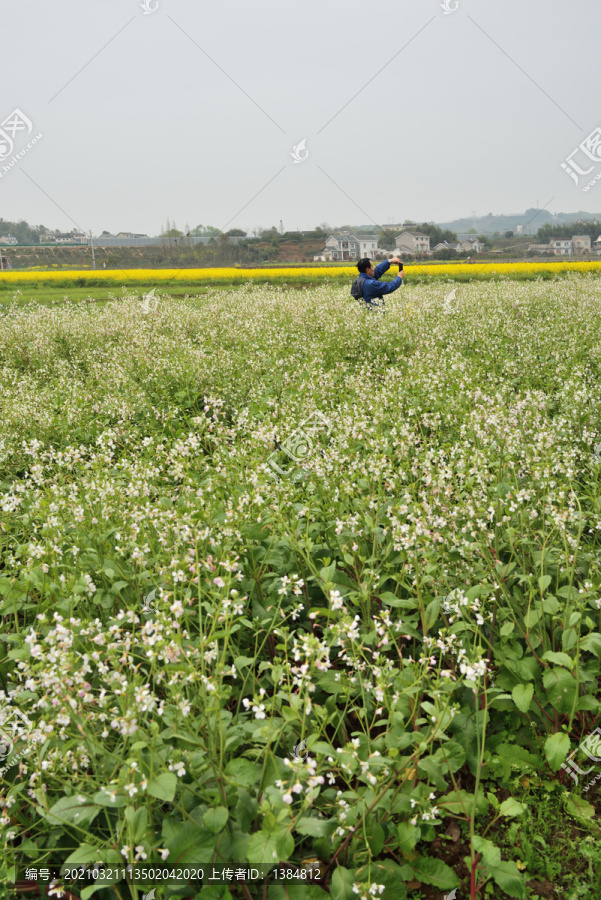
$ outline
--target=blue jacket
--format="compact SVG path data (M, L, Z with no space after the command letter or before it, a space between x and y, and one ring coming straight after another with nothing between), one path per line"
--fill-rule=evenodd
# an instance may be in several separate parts
M376 267L374 271L374 277L361 273L364 280L363 287L363 298L367 307L378 307L384 305L377 302L382 297L397 290L402 284L402 278L397 275L391 282L380 282L379 278L390 268L390 264L386 259Z

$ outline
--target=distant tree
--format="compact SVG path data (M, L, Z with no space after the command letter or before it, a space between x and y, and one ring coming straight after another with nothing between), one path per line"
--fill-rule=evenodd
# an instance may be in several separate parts
M475 227L471 227L467 232L467 234L477 234L477 231Z
M18 242L22 244L30 244L39 243L39 239L40 233L37 227L30 226L24 219L17 222L8 221L4 219L0 221L0 236L2 236L10 234L17 238Z
M243 229L234 228L229 230L225 234L229 237L246 237L246 233Z
M576 234L587 234L594 241L601 231L601 222L595 219L591 221L585 222L575 222L562 225L555 225L548 223L539 228L537 234L540 243L548 243L551 238L570 238Z
M513 238L514 234L514 232L510 230L505 232L505 238Z
M430 223L423 223L418 227L420 232L429 236L431 246L435 246L437 244L442 242L453 243L457 243L457 234L449 229L442 229L437 225Z
M457 251L449 248L445 248L435 252L434 255L435 259L447 260L455 258L458 256Z
M201 224L196 226L195 228L190 231L190 235L195 236L212 237L216 237L222 233L220 229L216 228L213 226L205 226Z
M379 234L378 239L378 247L388 250L394 250L396 246L396 234L398 233L391 229L382 229Z

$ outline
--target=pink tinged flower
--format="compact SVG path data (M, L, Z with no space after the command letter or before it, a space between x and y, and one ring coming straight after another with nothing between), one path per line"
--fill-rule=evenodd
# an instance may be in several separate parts
M184 612L183 606L180 600L176 600L171 606L170 611L178 618L182 616Z

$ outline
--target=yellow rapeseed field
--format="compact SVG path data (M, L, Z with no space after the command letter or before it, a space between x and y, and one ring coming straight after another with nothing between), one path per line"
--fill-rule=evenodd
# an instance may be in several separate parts
M98 270L12 270L0 272L0 284L37 283L51 285L58 282L67 283L91 283L112 285L116 284L185 282L196 284L262 281L281 283L298 281L347 280L357 273L355 265L340 266L262 268L225 267L219 268ZM582 273L601 272L601 260L585 260L581 261L552 261L426 264L408 264L406 268L407 278L413 276L422 280L432 278L482 279L500 277L534 278L538 275L548 276L572 271Z

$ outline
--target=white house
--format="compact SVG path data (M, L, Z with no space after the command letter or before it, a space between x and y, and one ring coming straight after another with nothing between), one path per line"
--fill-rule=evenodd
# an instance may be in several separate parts
M340 260L357 259L359 252L359 243L356 237L344 231L341 235L332 235L326 240L324 252L330 251L332 260Z
M370 258L376 255L378 248L378 235L363 235L358 238L359 244L359 258Z
M0 244L7 245L15 245L18 243L17 238L10 234L0 237Z
M467 239L460 241L457 247L458 251L460 252L464 251L476 253L480 253L484 248L484 244L477 239Z
M555 256L571 255L572 251L572 242L570 239L560 238L552 238L550 241L550 248Z
M339 234L332 235L326 239L324 251L316 257L319 258L337 260L354 260L366 257L375 257L378 247L378 237L375 235L363 235L358 237L346 231Z
M415 253L430 253L430 237L419 233L404 231L395 238L396 243L396 247L402 250L404 248Z
M84 233L73 230L71 233L60 233L48 234L44 236L43 241L45 243L77 243L84 244L88 242L88 238Z
M594 247L597 253L601 255L601 234L596 240L594 243Z

